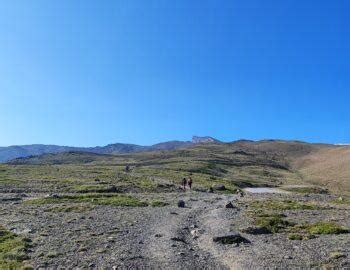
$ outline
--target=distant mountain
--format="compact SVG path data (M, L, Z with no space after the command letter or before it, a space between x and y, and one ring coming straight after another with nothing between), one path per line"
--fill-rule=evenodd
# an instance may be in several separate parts
M114 144L110 144L105 146L100 147L80 148L79 151L84 152L88 152L100 154L106 154L125 153L130 153L148 151L149 147L150 146L142 146L133 144L129 144L118 143Z
M192 143L188 141L168 141L170 142L165 142L156 144L149 147L149 150L153 151L170 150L175 150L175 149L187 147L192 146Z
M37 144L33 145L12 146L6 147L0 147L0 162L6 162L6 161L20 157L24 157L44 154L49 153L57 153L71 151L78 150L78 148L62 146L52 145L44 145Z
M131 153L151 151L174 150L176 149L188 147L198 143L203 143L216 142L218 141L210 137L200 137L194 136L192 142L188 141L174 141L164 142L156 144L149 146L144 146L132 144L125 144L121 143L111 144L105 146L89 147L72 147L68 146L48 145L37 144L31 145L12 146L6 147L0 147L0 162L6 162L13 159L39 155L46 154L51 154L67 152L86 152L100 154L112 154Z
M214 143L221 142L216 139L208 136L206 136L202 137L198 136L193 136L192 139L192 143L196 144L201 143Z
M270 185L291 184L302 185L306 183L320 185L334 191L350 192L350 146L311 143L296 141L272 140L251 141L247 140L241 140L225 143L200 138L190 142L173 141L156 144L152 146L141 146L129 144L113 144L102 147L82 148L86 150L80 152L78 147L71 151L64 151L72 147L48 146L21 146L11 147L12 155L23 154L27 155L31 151L37 154L41 151L63 151L58 153L48 153L34 156L30 156L14 159L7 163L14 165L63 164L142 164L142 166L154 166L158 168L166 164L164 170L178 166L179 170L185 170L190 168L190 172L197 173L207 173L219 176L226 176L230 179L234 179L238 185L244 186L255 185ZM151 153L136 153L134 152L159 151ZM119 153L130 153L127 155L116 155ZM6 148L7 153L11 152ZM0 149L0 153L5 149Z

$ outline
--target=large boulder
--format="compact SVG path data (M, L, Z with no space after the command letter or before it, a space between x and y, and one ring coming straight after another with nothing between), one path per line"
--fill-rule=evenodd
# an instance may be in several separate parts
M213 237L213 241L218 243L225 244L236 244L238 245L242 243L249 243L251 242L247 239L243 237L239 234L237 233L233 233L235 234L230 234L226 235Z

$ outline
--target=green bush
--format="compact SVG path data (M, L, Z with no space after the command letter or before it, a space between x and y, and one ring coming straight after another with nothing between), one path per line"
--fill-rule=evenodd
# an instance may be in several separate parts
M4 227L0 226L0 269L18 269L22 267L23 261L29 258L27 254L26 255L27 250L30 246L30 240L21 237L5 229Z
M267 216L263 217L260 217L256 218L255 223L255 225L260 226L258 227L264 228L268 231L272 233L277 233L283 231L287 228L294 225L294 224L278 216Z

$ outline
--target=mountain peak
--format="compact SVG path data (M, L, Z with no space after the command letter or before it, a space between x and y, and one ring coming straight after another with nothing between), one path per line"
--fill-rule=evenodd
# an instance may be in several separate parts
M199 143L208 143L219 142L218 140L212 137L208 136L193 136L192 139L192 143L196 144Z

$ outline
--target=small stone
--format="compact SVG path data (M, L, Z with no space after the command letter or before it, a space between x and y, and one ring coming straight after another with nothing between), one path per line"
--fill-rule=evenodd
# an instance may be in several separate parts
M115 240L114 237L108 237L108 242L112 243L116 241Z
M31 265L27 264L25 265L20 269L25 270L34 270L34 267Z
M232 209L236 207L231 203L233 202L228 202L225 206L225 208Z
M98 248L96 252L100 254L107 252L105 251L107 250L103 248L99 248L99 250Z
M178 207L183 208L185 207L185 202L183 200L179 200L178 203Z
M172 241L181 242L186 244L186 241L184 239L177 237L172 237L171 239Z
M83 246L81 246L80 248L79 246L78 252L83 252L87 251L87 247Z
M196 230L191 230L191 232L190 232L192 236L193 239L197 239L199 237L199 233L198 230L194 229Z

